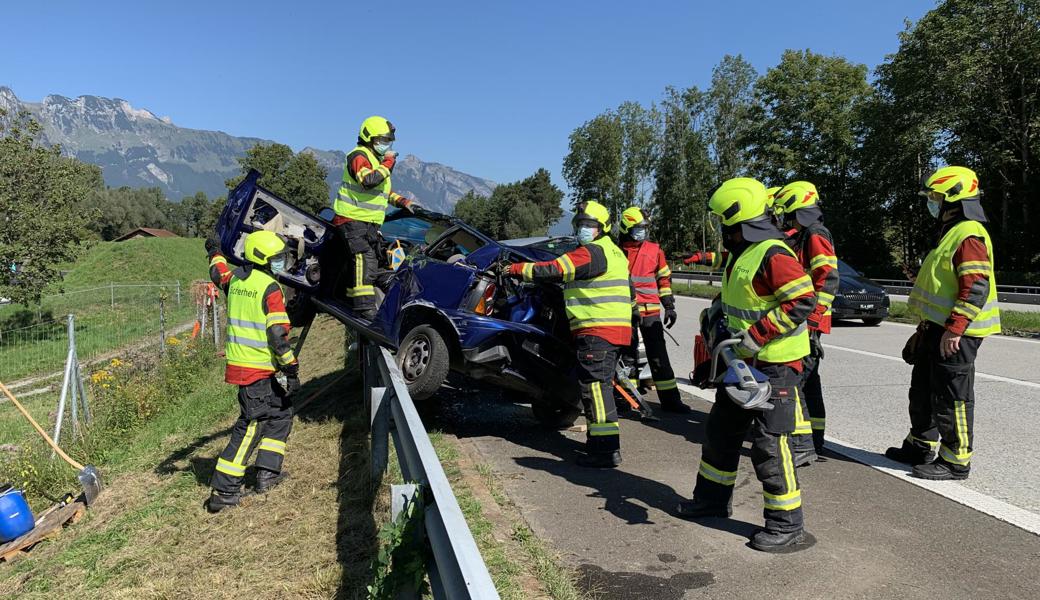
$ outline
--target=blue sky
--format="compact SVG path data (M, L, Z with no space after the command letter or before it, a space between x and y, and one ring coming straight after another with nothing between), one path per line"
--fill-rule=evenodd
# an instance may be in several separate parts
M587 119L626 100L654 102L666 86L706 85L713 66L727 53L744 55L760 72L775 64L785 48L806 48L874 66L897 49L904 19L916 20L935 5L931 0L877 0L857 2L826 0L687 2L543 1L399 1L366 3L299 0L268 1L94 2L53 0L11 3L3 8L4 32L0 39L0 85L9 85L22 100L37 101L47 94L117 96L184 126L273 139L295 147L352 148L360 121L371 113L389 117L399 129L396 149L504 183L524 177L539 167L550 168L557 183L569 133Z

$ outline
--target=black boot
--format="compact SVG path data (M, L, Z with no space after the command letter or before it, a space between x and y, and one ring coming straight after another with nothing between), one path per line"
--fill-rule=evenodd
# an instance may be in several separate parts
M796 451L794 455L793 461L795 468L799 468L811 465L814 462L818 459L816 452L811 449L801 451Z
M615 468L620 465L622 461L620 451L615 451L606 453L590 453L580 456L576 461L579 466L591 468Z
M694 499L681 501L677 506L676 511L676 515L682 518L688 519L692 519L712 517L727 518L732 515L732 510L731 503L720 504L694 498Z
M940 458L937 458L933 461L926 464L919 464L914 466L911 473L914 477L931 480L963 480L967 479L970 473L970 466L962 466L952 464Z
M885 456L894 461L913 466L925 464L931 462L935 457L935 453L928 451L923 451L918 448L905 443L900 447L890 447L885 452Z
M257 468L256 481L254 488L255 493L260 494L264 494L276 486L288 477L288 472L284 471L276 472L265 469Z
M671 402L662 402L661 407L662 411L671 413L682 414L688 414L692 412L692 409L680 401L675 401Z
M209 513L217 513L227 508L238 506L241 498L240 493L229 493L219 492L213 489L210 496L204 504Z
M787 533L764 530L759 530L753 537L750 543L753 548L760 551L774 553L787 551L791 552L799 550L798 546L802 545L805 540L804 530L799 530Z
M813 430L812 437L813 435L813 441L815 452L819 455L821 454L824 448L825 444L825 438L823 430Z

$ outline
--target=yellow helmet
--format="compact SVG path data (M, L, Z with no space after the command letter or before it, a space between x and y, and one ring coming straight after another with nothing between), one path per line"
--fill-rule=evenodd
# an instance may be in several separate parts
M723 225L734 225L761 217L765 214L767 199L766 188L762 183L752 178L743 177L730 179L724 182L714 191L709 200L709 209L720 218Z
M364 120L361 126L359 134L359 139L365 143L371 143L378 138L382 138L388 141L395 141L395 127L386 118L379 116L371 116Z
M645 226L647 223L644 215L639 207L635 206L631 206L622 213L619 223L620 232L623 234L627 234L630 229L641 224Z
M572 224L576 226L582 221L596 221L600 226L603 233L607 233L611 230L610 218L610 214L607 208L598 202L593 200L589 200L580 203L576 208L576 212L572 220Z
M785 213L790 213L805 208L816 206L819 196L816 188L812 183L805 181L796 181L787 184L781 188L775 194L775 203L779 210Z
M924 194L935 193L941 195L944 202L955 202L967 199L976 199L980 194L978 178L974 171L965 167L955 166L948 166L939 169L924 178L922 182Z
M286 248L286 244L278 235L273 232L265 230L260 230L248 234L245 240L244 247L244 252L246 259L260 266L264 266L268 265L271 258L285 252Z

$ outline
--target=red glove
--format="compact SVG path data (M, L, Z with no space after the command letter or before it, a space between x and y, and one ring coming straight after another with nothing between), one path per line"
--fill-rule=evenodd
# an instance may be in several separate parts
M510 264L506 272L507 275L512 277L523 278L523 271L524 263L514 263Z
M396 161L396 153L389 151L385 156L381 164L387 168L392 171L395 165Z

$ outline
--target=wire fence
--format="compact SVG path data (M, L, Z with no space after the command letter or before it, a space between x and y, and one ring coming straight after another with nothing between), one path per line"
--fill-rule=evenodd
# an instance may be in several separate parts
M114 351L136 345L154 345L158 350L163 336L194 321L197 314L196 302L176 282L169 284L131 285L115 284L85 289L47 297L38 307L31 308L6 306L0 313L0 380L16 384L36 378L45 378L63 369L68 347L67 314L75 315L76 338L80 361L88 364L104 358Z

